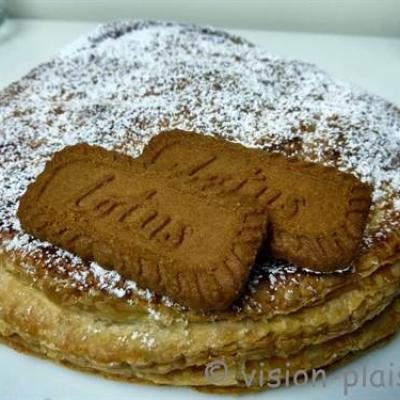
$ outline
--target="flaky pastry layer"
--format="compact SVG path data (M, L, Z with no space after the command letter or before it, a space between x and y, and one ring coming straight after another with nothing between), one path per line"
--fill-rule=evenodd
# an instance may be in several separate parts
M243 320L239 321L189 322L185 319L169 321L158 321L148 316L131 322L113 323L94 314L64 307L49 300L45 294L19 279L7 270L7 265L3 258L1 267L0 292L2 331L3 336L18 335L28 342L34 341L47 351L60 353L70 360L83 358L95 369L113 368L113 366L129 364L133 377L137 373L165 374L175 370L203 365L215 357L231 357L235 359L259 359L275 357L290 357L308 346L320 344L358 329L368 320L380 314L400 292L400 263L380 267L374 274L363 279L351 289L335 296L324 303L301 310L288 316L278 316L270 320Z

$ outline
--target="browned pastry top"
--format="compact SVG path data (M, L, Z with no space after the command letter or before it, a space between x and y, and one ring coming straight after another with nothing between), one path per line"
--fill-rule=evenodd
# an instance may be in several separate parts
M268 207L271 216L272 238L271 248L274 256L292 262L298 266L326 272L342 268L350 264L358 252L365 227L371 200L371 188L354 177L331 168L293 158L288 158L276 153L267 153L256 149L252 149L209 136L177 130L173 130L154 136L144 150L142 158L150 170L164 171L172 176L179 176L185 178L187 182L201 192L215 195L228 194L232 196L249 196L258 204Z
M334 79L313 65L279 57L238 37L214 30L178 24L135 21L107 24L61 52L55 57L0 93L0 254L17 262L16 273L30 280L51 298L64 304L96 305L103 315L113 305L118 315L126 309L125 317L141 304L143 315L155 311L161 302L162 311L179 309L179 318L183 315L180 308L166 297L160 298L150 291L140 289L135 282L124 278L115 271L106 270L94 262L86 262L61 249L23 233L16 217L18 200L28 185L41 171L52 154L66 146L84 141L135 156L139 155L146 143L158 132L176 127L190 131L210 133L245 145L321 163L353 174L374 187L373 201L361 250L361 259L356 262L353 272L323 275L299 270L289 263L271 261L255 266L253 276L241 297L228 315L241 317L283 313L321 299L326 292L344 284L365 270L363 259L399 252L395 238L400 226L400 108L378 97Z
M147 172L138 161L118 153L83 144L65 148L48 162L44 171L21 198L18 213L22 226L30 233L43 240L47 240L72 252L87 260L94 260L104 267L117 270L124 276L135 280L140 285L162 295L167 295L177 302L197 310L209 310L224 309L236 299L245 283L266 232L267 214L263 207L255 205L249 206L240 201L230 201L228 197L218 198L194 192L179 178L168 180L160 173Z

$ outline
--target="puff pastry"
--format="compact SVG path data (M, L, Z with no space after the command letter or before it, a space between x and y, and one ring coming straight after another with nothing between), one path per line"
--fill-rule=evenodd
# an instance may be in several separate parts
M129 381L208 388L212 385L227 390L247 387L237 372L242 362L278 365L290 361L295 368L311 369L327 366L354 352L362 350L394 333L399 324L400 257L399 210L400 198L399 151L400 110L382 99L335 81L314 66L273 56L240 38L222 32L179 24L144 22L118 22L102 26L87 37L63 50L49 62L38 67L0 94L0 194L0 334L3 341L19 349L41 355L74 367ZM176 128L219 135L229 140L334 167L353 174L374 187L373 200L359 256L341 272L322 274L297 269L293 264L271 260L253 267L242 296L227 310L196 312L143 288L115 271L106 269L23 233L16 215L19 198L53 153L69 145L81 142L96 144L132 156L139 156L145 144L159 131ZM228 379L216 384L208 381L204 374L206 363L223 357L230 366Z

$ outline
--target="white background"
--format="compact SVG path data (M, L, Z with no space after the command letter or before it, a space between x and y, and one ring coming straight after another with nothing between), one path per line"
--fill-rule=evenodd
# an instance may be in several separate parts
M142 18L165 19L195 22L240 29L252 29L335 33L392 36L400 37L400 0L395 0L9 0L10 15L18 17L25 17L50 18L80 20L100 20L120 18Z

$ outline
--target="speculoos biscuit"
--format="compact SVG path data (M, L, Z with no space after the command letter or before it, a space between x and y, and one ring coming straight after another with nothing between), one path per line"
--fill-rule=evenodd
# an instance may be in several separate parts
M147 171L138 160L98 147L82 144L68 147L57 153L47 164L45 169L29 187L20 200L18 215L23 228L30 234L59 246L89 261L95 261L105 268L116 270L126 277L134 279L139 285L196 310L211 310L224 309L238 297L262 242L265 238L268 217L264 208L257 205L191 192L189 187L183 185L181 179L166 178L159 172Z
M141 157L148 170L164 171L170 175L184 178L189 185L204 193L220 196L246 196L252 198L254 203L267 207L270 214L270 252L275 257L289 261L301 267L323 272L332 271L347 267L357 254L367 220L371 199L371 187L363 183L351 174L341 172L334 168L283 156L275 153L268 153L259 149L252 149L211 136L177 130L156 134L145 148Z

